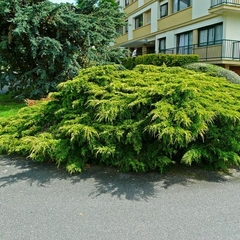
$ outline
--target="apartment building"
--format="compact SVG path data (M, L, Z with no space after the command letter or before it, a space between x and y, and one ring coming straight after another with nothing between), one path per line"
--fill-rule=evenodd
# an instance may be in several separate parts
M198 54L200 57L200 61L207 62L219 65L236 72L240 75L240 0L119 0L119 4L123 9L127 16L126 25L121 31L121 35L116 40L116 46L132 49L137 48L138 54L158 53L191 54Z

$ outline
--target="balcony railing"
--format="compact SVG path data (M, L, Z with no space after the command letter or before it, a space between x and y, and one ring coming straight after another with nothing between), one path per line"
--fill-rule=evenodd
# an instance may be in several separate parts
M191 45L172 48L167 49L159 51L160 53L171 54L198 54L200 58L200 60L204 61L221 60L240 60L240 41L230 40L222 40L217 43L218 44L211 45L203 44L199 46L198 44Z
M211 0L211 8L216 7L221 5L225 5L224 4L226 5L235 6L240 6L240 0Z

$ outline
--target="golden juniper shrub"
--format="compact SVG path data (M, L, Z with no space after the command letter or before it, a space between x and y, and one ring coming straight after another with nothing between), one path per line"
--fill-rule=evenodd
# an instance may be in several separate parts
M48 160L56 162L58 166L64 165L69 173L82 172L89 163L100 163L117 167L121 171L132 171L141 172L151 170L163 171L174 162L206 164L216 168L225 168L230 165L238 165L240 160L238 155L240 151L240 130L239 126L240 116L239 108L240 104L240 86L228 83L222 78L218 78L178 67L161 67L145 65L138 65L134 70L123 70L113 65L93 67L80 71L78 76L71 80L58 85L58 92L51 93L50 97L54 99L23 109L13 118L0 124L0 152L16 152L21 153L39 161Z

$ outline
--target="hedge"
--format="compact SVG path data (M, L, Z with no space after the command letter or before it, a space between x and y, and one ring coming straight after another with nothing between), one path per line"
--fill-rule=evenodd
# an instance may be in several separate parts
M146 65L151 65L160 66L165 65L169 67L177 66L181 67L191 63L198 62L199 60L199 56L197 55L189 55L183 54L185 55L177 54L147 54L145 55L139 56L135 58L130 57L125 59L122 63L124 67L130 70L134 68L137 65L143 64Z

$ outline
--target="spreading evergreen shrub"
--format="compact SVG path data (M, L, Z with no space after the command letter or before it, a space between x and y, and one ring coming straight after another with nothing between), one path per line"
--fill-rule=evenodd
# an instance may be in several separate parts
M240 76L236 73L232 71L216 65L205 63L192 63L184 66L184 68L196 71L197 72L204 72L212 76L223 77L231 83L240 84Z
M116 167L121 171L131 171L142 172L150 170L164 170L176 161L186 164L198 163L222 169L232 165L238 165L240 161L239 155L240 145L240 130L239 126L240 116L240 86L231 84L220 78L216 82L216 78L178 67L161 67L146 65L140 65L132 70L123 70L114 65L108 66L94 67L82 70L76 78L58 85L58 91L51 94L50 101L40 102L36 105L24 108L15 116L0 122L0 153L18 153L38 161L54 161L58 165L64 165L69 173L80 172L85 168L87 163L103 164Z

